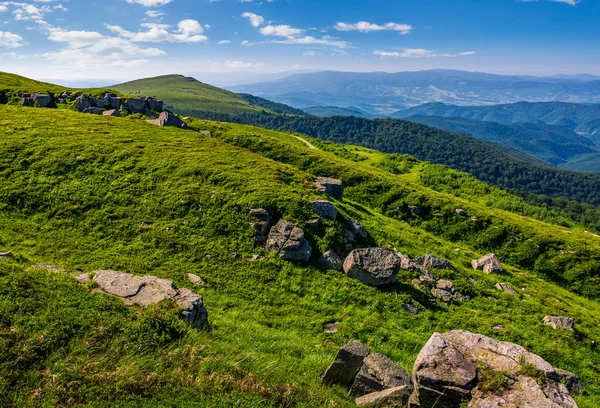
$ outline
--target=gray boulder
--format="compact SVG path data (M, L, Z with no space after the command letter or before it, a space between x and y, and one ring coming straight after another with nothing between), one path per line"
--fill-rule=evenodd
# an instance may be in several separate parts
M365 248L353 250L346 258L343 265L344 271L349 277L356 279L370 286L378 286L388 284L395 283L397 274L401 268L401 260L396 253L380 248Z
M102 98L100 98L95 100L95 105L100 108L107 108L111 107L110 100L110 96L106 96Z
M82 113L87 114L103 115L103 111L100 108L96 107L90 107L83 110Z
M142 113L144 110L146 106L146 100L139 98L129 98L126 103L127 109L132 113Z
M81 112L93 106L91 101L89 97L84 95L77 98L76 97L75 105L77 110Z
M559 329L571 331L575 331L574 325L574 321L572 318L552 316L545 316L542 320L543 323L552 327L555 329Z
M357 341L351 341L350 343L340 349L331 365L327 369L323 377L323 381L327 384L337 384L348 388L351 386L352 382L363 364L364 359L369 355L370 351L368 347Z
M324 219L329 221L333 221L337 216L338 211L333 204L327 201L323 200L317 200L310 203L310 208L318 214Z
M111 110L106 110L101 113L105 116L120 117L122 116L118 110L114 109L109 109Z
M328 269L334 270L341 271L343 267L343 262L341 258L332 250L328 250L321 256L318 263Z
M160 114L158 119L150 120L146 120L147 123L153 124L158 126L171 127L176 127L180 128L185 129L187 128L187 124L180 119L175 115L168 111L164 111Z
M269 214L267 210L262 208L258 208L254 209L251 209L249 213L250 216L256 219L256 221L250 223L251 227L256 230L256 242L260 245L264 245L267 239L271 224L271 219Z
M384 355L380 354L371 354L364 359L364 363L356 377L350 391L351 396L357 397L391 388L402 386L407 386L412 389L412 382L411 375Z
M208 313L204 307L202 297L185 288L179 289L171 281L151 276L139 276L106 270L99 270L94 272L94 280L97 284L100 291L119 298L128 306L147 306L158 303L164 300L169 300L180 306L182 318L193 327L210 331L210 327L208 323Z
M370 406L385 407L405 407L413 390L407 386L400 386L365 395L360 397L355 400L356 405L360 407Z
M497 283L495 286L496 288L509 294L515 296L517 295L517 292L509 285L505 283Z
M357 220L350 220L348 224L348 226L351 232L356 236L362 239L366 239L368 238L368 234L366 230L362 227L361 223Z
M478 260L473 260L471 263L473 268L477 270L481 270L487 274L503 274L504 272L502 267L495 254L490 253Z
M272 227L267 238L266 247L267 251L277 251L278 256L284 260L308 262L313 249L304 237L304 231L300 228L295 226L291 222L281 219L276 225Z
M42 94L33 94L31 97L33 101L33 105L37 104L41 107L47 107L52 101L52 100L51 96Z
M446 260L439 258L429 254L422 256L413 261L416 264L426 269L440 269L453 270L454 268L450 262Z
M162 111L163 109L163 101L157 100L153 98L149 98L147 101L148 108L155 111Z
M338 200L342 200L344 188L341 180L331 178L323 177L319 177L314 183L318 191L326 194L329 196Z
M561 383L565 385L568 390L570 394L578 395L582 392L583 386L580 378L575 374L565 370L559 369L555 369L556 373L559 375Z
M111 97L113 96L109 97L109 104L110 108L115 109L119 109L121 105L121 98L117 97Z

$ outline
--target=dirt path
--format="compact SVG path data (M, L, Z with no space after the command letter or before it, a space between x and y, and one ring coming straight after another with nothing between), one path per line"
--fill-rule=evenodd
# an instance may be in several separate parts
M311 149L315 149L317 148L306 140L298 136L294 136L295 138L299 140L305 144Z

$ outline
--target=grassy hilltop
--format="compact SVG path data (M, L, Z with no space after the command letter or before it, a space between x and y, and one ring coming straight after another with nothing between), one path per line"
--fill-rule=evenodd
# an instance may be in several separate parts
M520 344L557 366L581 375L585 392L576 398L582 408L600 406L600 357L594 345L600 340L599 270L600 238L575 225L560 227L560 213L528 204L518 197L475 180L471 176L401 155L387 155L368 149L307 140L317 147L312 149L291 134L240 125L190 119L192 128L211 130L212 138L191 130L156 127L134 119L84 115L71 111L0 106L0 251L13 251L13 259L0 259L0 404L4 406L166 406L199 407L241 406L352 407L354 403L341 388L323 386L319 379L340 345L357 338L410 370L419 350L434 331L465 329ZM413 258L428 253L449 259L458 270L435 273L438 277L452 279L460 291L474 298L465 304L446 306L429 302L427 295L409 285L416 274L401 273L398 284L378 290L321 267L286 262L255 248L248 210L259 206L302 227L314 215L307 205L319 196L311 186L315 175L341 178L346 185L345 200L335 203L342 215L320 234L304 228L317 254L340 241L345 219L360 219L372 238L367 244L394 247ZM147 309L126 309L120 301L91 291L66 275L33 268L34 263L46 263L70 270L108 269L168 278L203 295L213 329L212 337L185 326L167 304ZM509 276L489 276L470 268L470 260L493 250L509 271ZM576 333L555 331L539 322L545 314L575 317ZM519 296L510 296L493 288L499 280L519 289ZM193 287L184 276L191 271L207 280L207 286ZM417 301L425 307L418 316L406 312L402 304ZM338 333L323 333L324 323L339 321ZM478 221L454 215L455 208L463 208ZM423 217L412 215L407 205L420 205ZM247 261L254 253L268 256L261 262ZM503 333L491 330L496 323L506 325ZM510 212L511 208L539 219ZM141 228L143 222L155 224L150 228ZM452 189L452 181L463 189Z

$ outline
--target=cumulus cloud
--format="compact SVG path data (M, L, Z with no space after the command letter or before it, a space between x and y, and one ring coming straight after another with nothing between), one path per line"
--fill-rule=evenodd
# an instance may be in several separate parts
M194 20L181 20L177 26L177 30L170 31L171 26L163 24L143 23L142 27L148 29L145 31L131 32L119 26L111 25L106 26L109 30L133 42L150 42L159 43L163 42L176 43L190 43L205 42L208 38L202 34L204 30L201 24Z
M274 36L289 37L296 36L301 34L305 31L301 29L294 28L288 25L267 25L267 26L260 28L259 31L262 35L269 36Z
M432 50L420 49L404 49L401 51L388 52L384 51L374 51L373 53L382 57L383 58L421 58L444 57L461 57L474 55L476 53L473 51L467 51L453 54L445 53L438 53Z
M146 7L153 7L162 6L168 4L172 2L172 0L127 0L127 3L132 4L137 4Z
M285 39L281 40L274 40L270 42L274 43L285 44L308 45L316 45L333 47L340 48L351 48L351 43L345 41L339 40L329 36L325 36L320 38L316 38L312 36L303 36L301 37L289 37Z
M0 31L0 47L7 48L16 48L20 47L24 45L23 38L19 35L10 32Z
M220 40L222 41L218 41L217 44L220 45L224 45L229 44L232 42L229 40Z
M254 27L258 27L262 25L264 23L264 19L262 16L249 12L244 12L241 16L249 20L250 24Z
M407 24L401 24L390 22L383 25L374 24L369 22L361 21L353 24L342 23L344 22L339 22L333 27L337 30L346 32L351 31L356 31L366 33L376 31L396 31L401 33L399 34L407 34L414 28Z
M88 31L69 31L57 28L54 28L50 30L48 38L49 40L59 42L65 42L69 48L79 48L91 45L100 40L104 38L104 36L98 32Z

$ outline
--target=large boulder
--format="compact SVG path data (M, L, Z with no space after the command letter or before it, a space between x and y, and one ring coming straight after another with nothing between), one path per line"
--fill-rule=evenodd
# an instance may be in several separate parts
M517 344L499 341L485 336L464 331L452 331L445 334L434 333L419 354L414 366L413 375L415 390L411 398L413 405L422 408L454 408L467 401L471 400L469 407L485 408L498 407L508 408L525 407L572 408L577 407L565 386L559 382L560 378L555 369L541 357L528 351ZM478 383L485 379L485 374L493 371L518 380L508 388L484 393L479 390ZM535 369L544 379L543 385L537 385L536 380L522 373L526 365L528 373Z
M549 316L545 316L542 320L543 323L552 327L555 329L559 329L571 331L575 331L574 324L574 320L571 318L565 317Z
M175 127L186 129L188 125L172 113L168 111L164 111L160 114L158 119L150 120L146 120L148 123L160 126Z
M477 270L481 270L487 274L503 274L504 272L502 267L495 254L490 253L478 260L473 260L471 263L473 268Z
M89 114L102 115L103 113L102 109L99 108L94 106L95 107L90 107L83 110L82 113L87 114Z
M94 279L100 291L119 298L128 306L147 306L158 303L164 300L169 300L181 307L181 314L184 320L194 327L211 331L208 322L208 313L204 307L202 297L185 288L179 288L170 281L152 276L139 276L107 270L99 270L94 272Z
M308 262L313 249L304 237L304 232L301 228L297 227L291 222L281 219L276 225L272 227L267 238L266 249L270 251L277 251L278 256L284 260Z
M155 111L159 111L159 112L163 110L163 101L157 100L153 98L148 98L147 102L148 108Z
M310 208L318 214L324 219L329 221L333 221L337 216L338 211L333 204L325 200L317 200L310 203Z
M121 98L117 97L112 97L112 95L109 99L110 103L110 108L115 109L119 109L121 105Z
M146 106L146 100L145 100L141 98L129 98L126 103L127 109L132 113L142 113L144 110Z
M100 108L107 109L105 108L110 108L111 106L110 96L105 95L103 98L97 98L95 101L95 105Z
M439 258L429 254L421 256L413 261L415 264L420 266L426 269L440 269L453 270L454 268L450 262L444 259Z
M351 341L350 343L340 349L331 365L327 369L323 377L323 381L328 384L336 384L346 387L350 387L359 370L361 369L364 359L369 355L370 351L368 347L357 341Z
M52 97L48 95L40 94L33 94L31 97L33 101L33 104L35 107L36 103L41 107L47 107L52 101Z
M83 95L84 96L77 97L75 102L75 106L78 111L83 112L84 110L89 108L93 106L92 103L91 99L87 96Z
M359 280L365 284L372 286L377 286L395 283L397 275L401 268L401 259L396 253L382 248L366 248L362 249L355 249L346 258L343 265L344 271L349 277Z
M364 359L364 363L357 375L350 390L350 395L356 397L400 386L406 386L412 389L412 382L411 375L384 355L380 354L371 354Z
M343 262L341 258L332 250L328 250L321 256L318 263L328 269L334 270L341 271L343 267Z
M344 188L341 180L331 178L323 177L319 177L314 183L318 191L326 194L329 196L338 200L342 200Z

